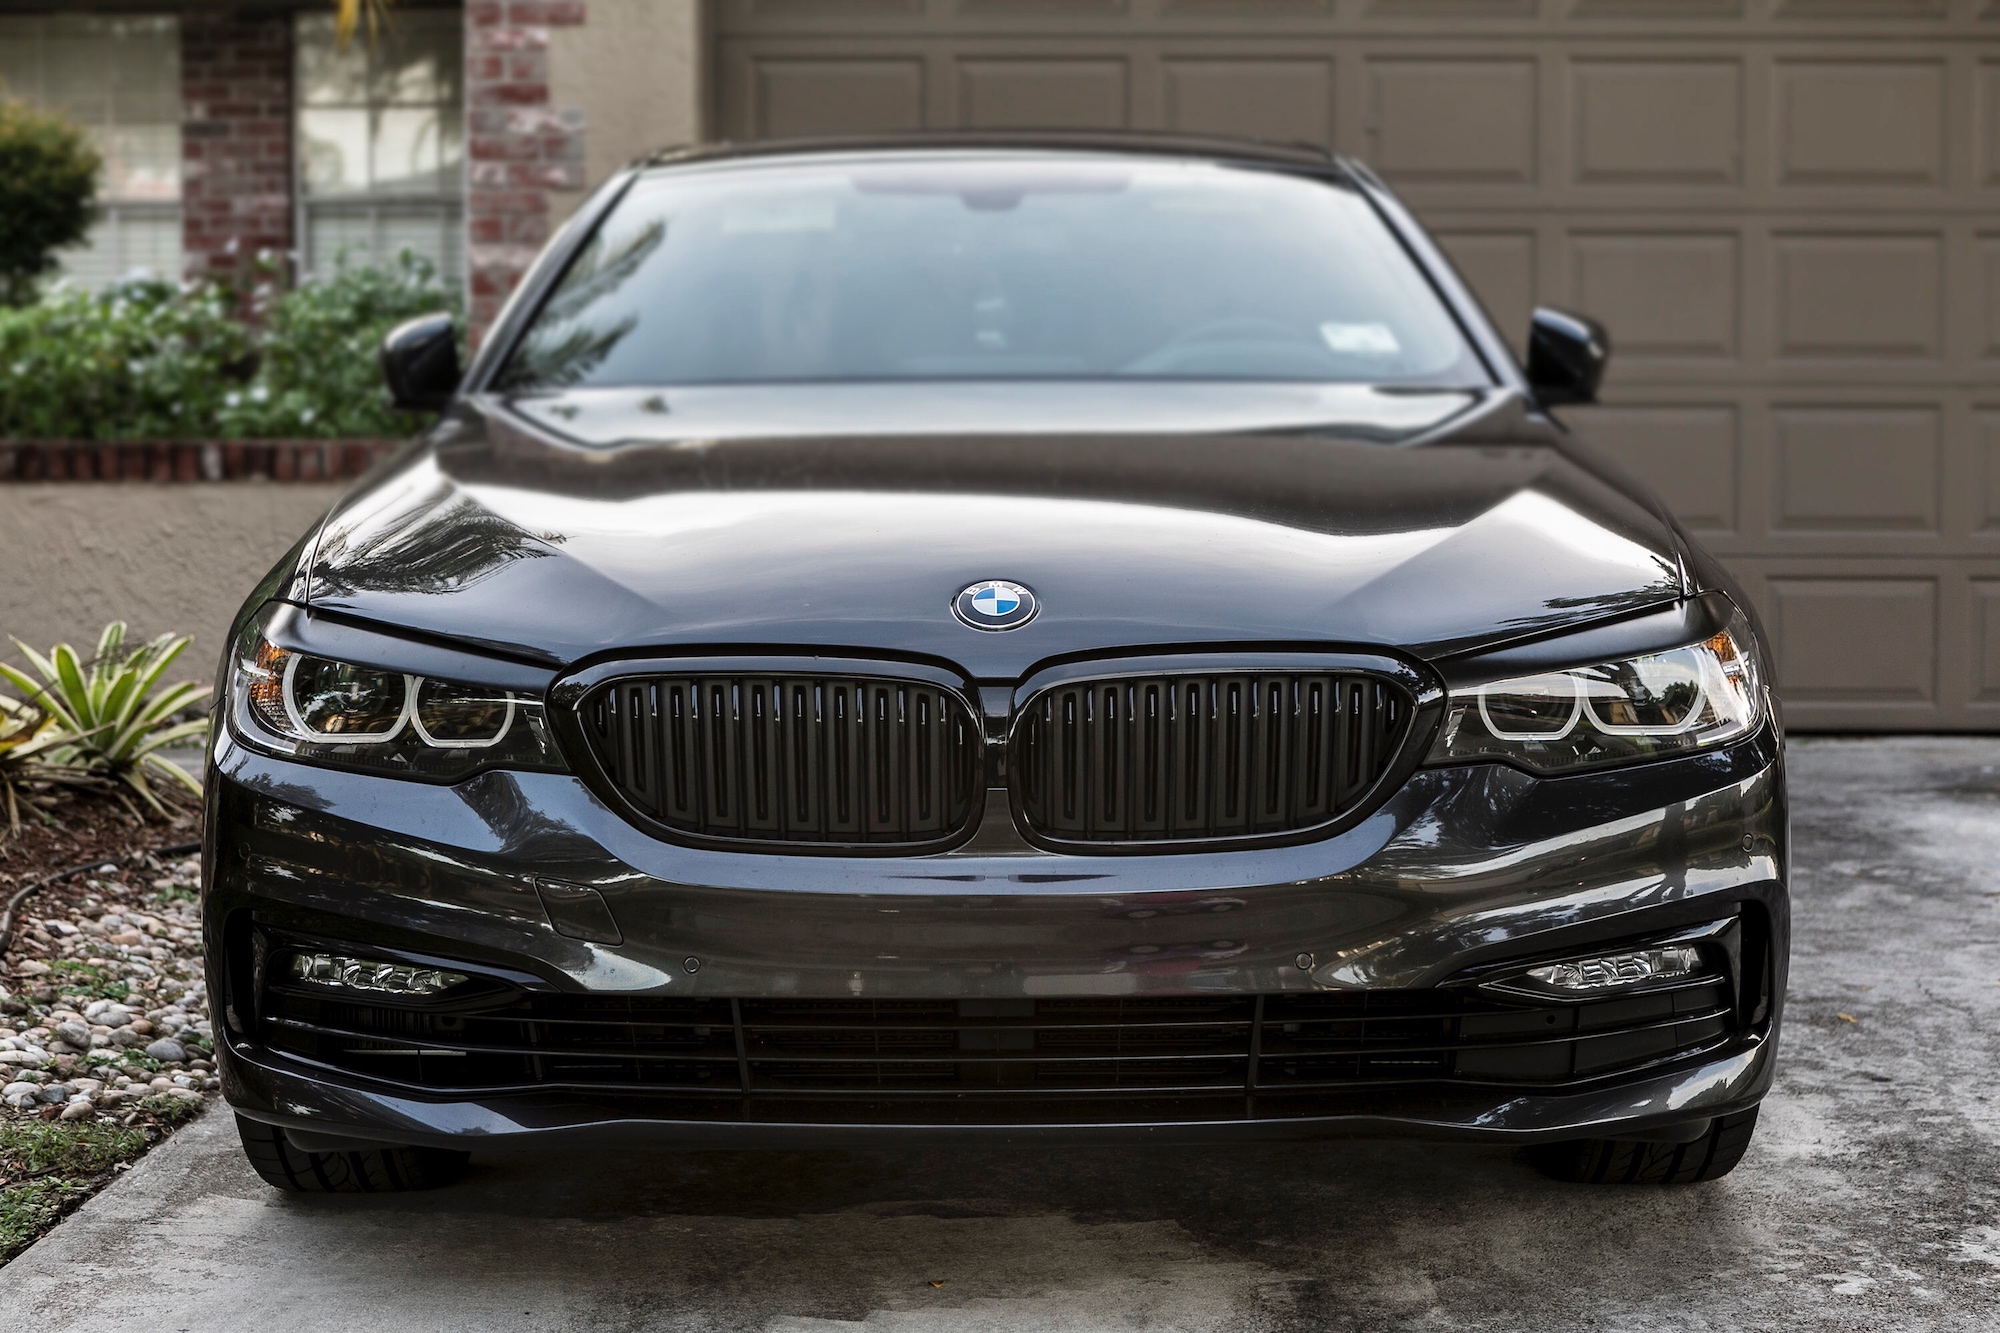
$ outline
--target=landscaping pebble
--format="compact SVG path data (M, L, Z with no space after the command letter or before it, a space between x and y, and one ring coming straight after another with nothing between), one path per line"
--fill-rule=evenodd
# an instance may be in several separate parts
M131 1124L145 1098L200 1099L216 1090L197 904L198 862L190 858L131 869L110 865L60 888L44 890L26 903L0 968L0 1115Z

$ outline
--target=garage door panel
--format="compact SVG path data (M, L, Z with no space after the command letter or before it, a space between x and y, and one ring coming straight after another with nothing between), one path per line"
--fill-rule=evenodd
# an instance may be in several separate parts
M1978 356L1982 358L2000 358L2000 234L1980 234L1974 238L1977 272L1975 280L1969 285L1977 298Z
M876 20L917 15L924 12L928 0L724 0L738 22L774 22L781 25L800 20L810 20L816 23L837 22L844 20Z
M1567 16L1584 18L1671 19L1682 20L1719 18L1724 19L1740 18L1745 12L1746 0L1571 0Z
M1537 66L1535 60L1473 58L1440 60L1385 58L1369 62L1372 98L1370 134L1375 162L1384 173L1397 179L1428 183L1524 185L1537 180Z
M1777 157L1780 184L1788 185L1934 186L1943 184L1946 71L1944 60L1912 61L1847 59L1780 61L1775 69Z
M1743 68L1737 59L1579 59L1570 64L1573 180L1580 185L1739 185L1742 176Z
M1704 537L1732 536L1737 529L1738 479L1741 473L1739 413L1732 404L1621 404L1602 407L1578 416L1590 442L1621 462L1649 484L1685 526Z
M1225 15L1233 19L1254 19L1271 17L1322 16L1333 14L1336 0L1160 0L1162 15L1169 17L1206 17Z
M1678 30L1722 21L1730 34L1765 37L1937 36L1940 18L1975 19L2000 15L1992 0L714 0L717 31L724 36L851 31L884 36L885 25L958 39L996 33L1061 34L1074 28L1049 29L1046 15L1070 18L1087 32L1145 36L1162 31L1226 37L1250 24L1268 32L1289 21L1307 21L1296 35L1409 33L1462 34L1464 23L1503 35L1559 35L1570 20L1623 21L1648 31L1665 19Z
M1988 188L2000 188L2000 59L1986 59L1979 62L1974 73L1977 177L1978 184ZM1995 8L1994 17L2000 17L2000 8Z
M1732 233L1691 234L1618 232L1574 234L1569 240L1572 301L1613 329L1618 366L1649 358L1735 358L1738 348L1738 238Z
M775 58L753 61L748 72L756 131L760 136L783 137L840 133L896 132L920 128L924 124L925 66L921 59L896 60Z
M1770 619L1796 727L2000 729L2000 388L2000 152L2000 0L894 0L716 0L718 131L746 136L913 125L1141 127L1332 143L1366 157L1418 210L1517 349L1534 304L1573 305L1608 322L1616 351L1604 406L1573 413L1580 431L1635 472L1736 572Z
M1946 16L1949 0L1780 0L1775 13L1781 18L1834 18L1857 17L1911 18L1937 18Z
M1124 128L1129 122L1129 73L1124 59L1023 58L965 59L957 63L959 125L979 129L1002 128Z
M1254 59L1168 59L1163 67L1166 128L1187 132L1227 134L1285 142L1333 143L1334 139L1334 68L1332 60Z
M1782 406L1772 412L1774 478L1772 528L1775 532L1866 537L1882 531L1938 533L1942 455L1941 416L1936 409L1917 407L1865 407L1841 406Z
M1970 627L1972 643L1971 700L1975 705L2000 705L2000 579L1973 579L1970 584Z
M1823 705L1870 704L1934 704L1937 698L1938 584L1936 578L1779 577L1768 579L1765 615L1779 684L1788 702Z
M1970 530L1976 536L2000 537L2000 405L1978 407L1971 413L1967 428L1969 439L1967 475L1969 484L1967 488L1976 498L1976 505L1970 516Z
M1368 0L1367 11L1371 15L1390 18L1409 16L1438 16L1480 19L1531 18L1538 14L1540 0Z
M1995 658L1993 594L2000 589L2000 561L1817 559L1752 558L1726 561L1762 615L1790 726L1802 730L1992 730L2000 727L2000 696L1992 690L2000 665ZM1814 640L1825 653L1825 663L1802 660ZM1786 618L1808 636L1784 642ZM1866 638L1882 642L1857 653L1850 645Z
M1128 0L955 0L957 12L969 16L1033 16L1045 19L1097 15L1120 16L1128 11Z
M1537 289L1536 273L1537 235L1532 231L1465 231L1439 230L1433 234L1468 284L1476 292L1490 317L1518 355L1523 351Z
M1797 358L1893 359L1934 360L1942 354L1944 242L1939 234L1795 234L1773 236L1777 356Z

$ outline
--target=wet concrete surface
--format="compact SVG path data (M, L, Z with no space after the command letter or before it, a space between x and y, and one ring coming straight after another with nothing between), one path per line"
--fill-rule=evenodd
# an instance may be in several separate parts
M0 1274L10 1323L60 1329L458 1329L865 1330L870 1333L982 1330L1843 1330L2000 1328L2000 795L2000 739L1901 738L1794 742L1796 944L1780 1078L1746 1162L1726 1180L1688 1188L1595 1188L1546 1182L1509 1150L1390 1142L1200 1148L925 1150L890 1156L827 1152L616 1155L479 1163L464 1184L424 1196L329 1198L284 1197L260 1185L239 1158L227 1114L208 1115Z

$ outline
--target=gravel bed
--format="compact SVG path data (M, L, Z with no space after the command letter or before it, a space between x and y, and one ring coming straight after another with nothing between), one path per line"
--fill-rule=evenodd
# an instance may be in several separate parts
M43 891L24 905L0 975L0 1067L6 1074L0 1097L6 1115L133 1124L149 1096L197 1101L217 1088L198 917L198 861L192 857L166 863L143 853Z
M199 1111L217 1090L198 916L198 860L191 856L162 857L135 849L192 841L192 821L139 822L110 800L71 797L38 803L36 822L0 846L0 899L50 874L102 858L94 868L36 890L21 903L0 964L0 1263L12 1257Z

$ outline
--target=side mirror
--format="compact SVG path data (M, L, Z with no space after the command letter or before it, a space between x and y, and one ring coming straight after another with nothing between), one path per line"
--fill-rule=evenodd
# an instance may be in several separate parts
M1529 382L1544 405L1594 403L1610 357L1610 338L1602 325L1586 317L1548 308L1537 308L1531 319L1526 370Z
M449 403L461 379L453 319L449 314L438 313L417 317L398 326L387 334L380 349L380 366L394 405L398 410L416 412L442 412Z

